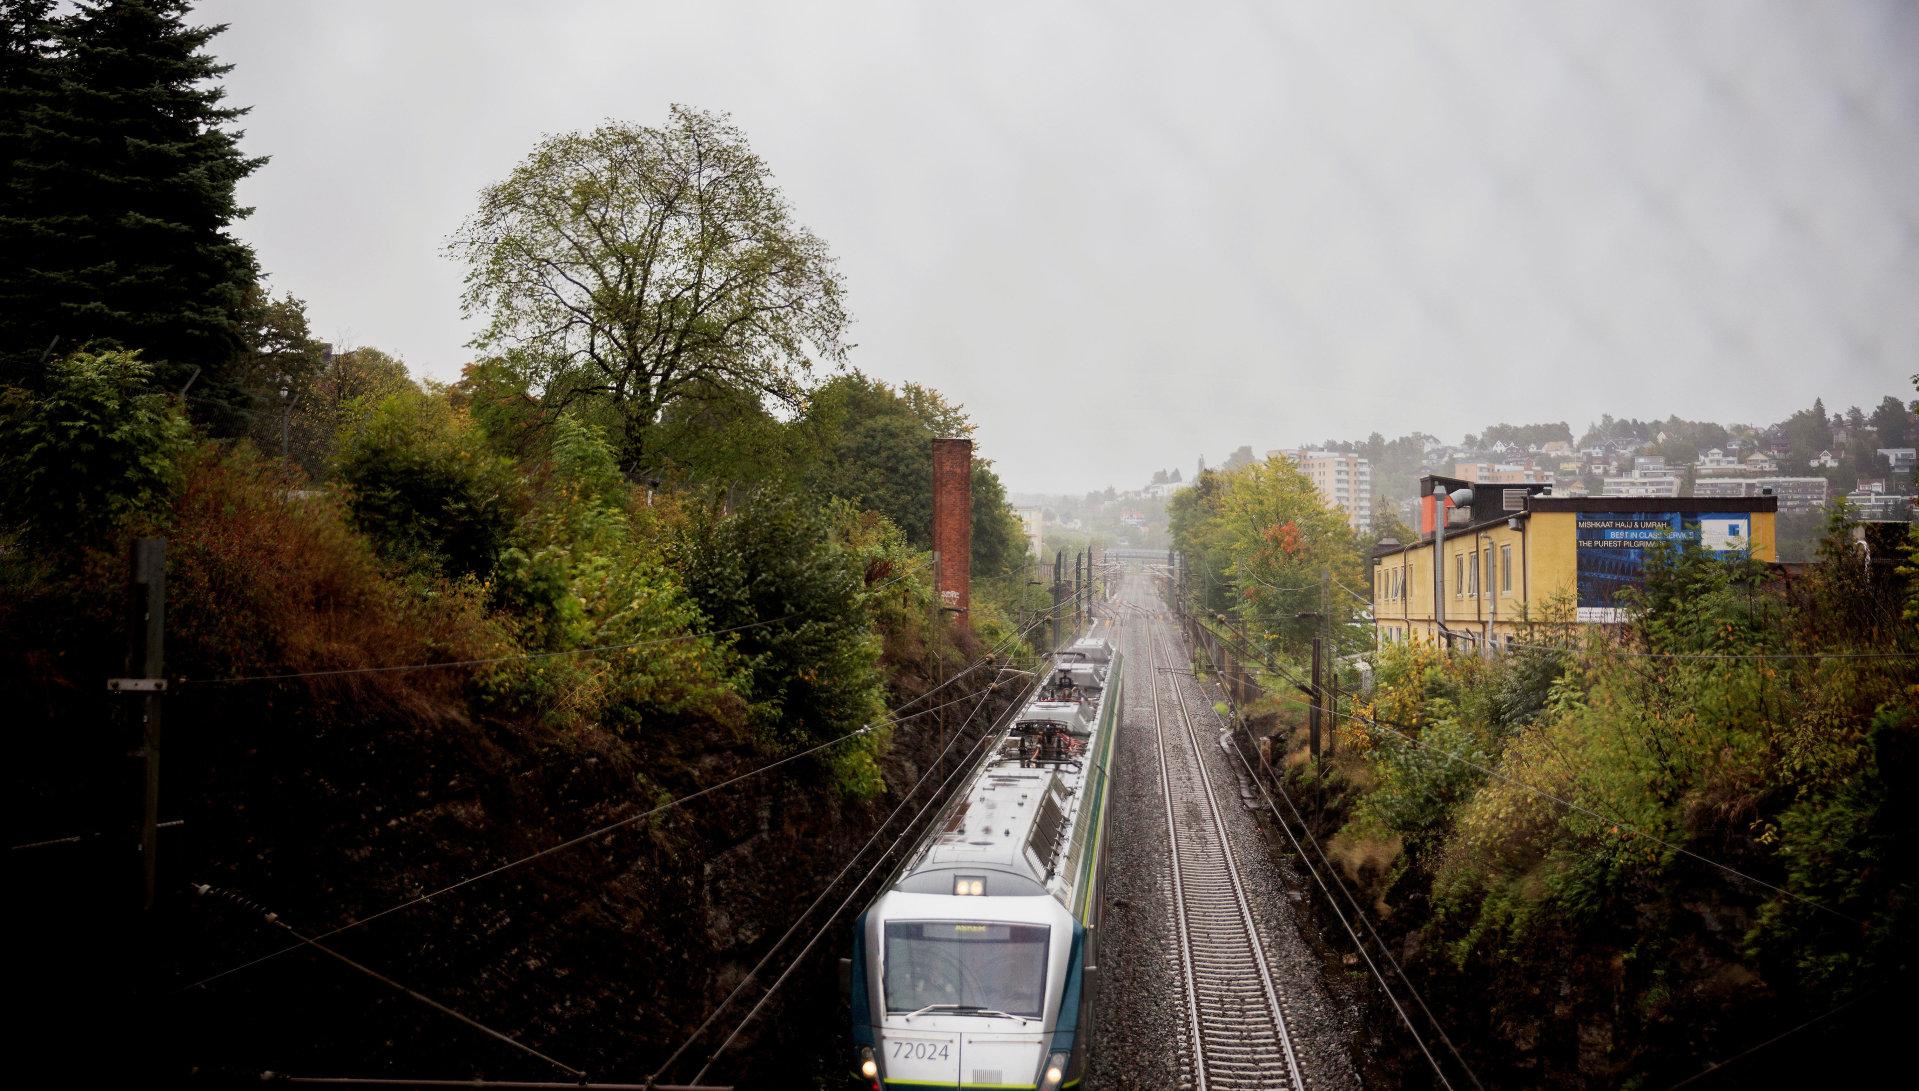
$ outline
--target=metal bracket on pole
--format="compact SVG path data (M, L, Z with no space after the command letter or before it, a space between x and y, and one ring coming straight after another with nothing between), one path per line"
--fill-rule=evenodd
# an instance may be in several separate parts
M139 694L166 693L169 687L167 679L157 678L109 678L107 682L107 690L116 693Z

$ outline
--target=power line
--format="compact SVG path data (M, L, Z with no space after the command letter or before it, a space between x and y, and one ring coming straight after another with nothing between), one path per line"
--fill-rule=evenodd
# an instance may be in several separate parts
M1723 1061L1718 1062L1699 1072L1670 1086L1666 1091L1672 1091L1697 1081L1744 1058L1769 1047L1816 1024L1834 1016L1856 1004L1865 997L1853 998L1819 1015L1751 1047Z
M636 814L623 818L516 859L336 927L308 940L282 948L201 979L183 987L181 991L201 988L217 980L297 950L306 943L328 939L398 912L424 903L471 884L600 837L744 780L876 730L878 725L869 724L847 733Z
M1752 660L1896 660L1919 659L1919 652L1771 652L1749 653L1667 653L1635 651L1616 647L1606 647L1604 655L1643 659L1727 661ZM1581 656L1590 659L1598 657L1577 647L1514 641L1506 646L1539 651L1554 651Z
M952 738L929 765L918 781L902 795L895 807L875 828L865 843L849 857L838 873L824 885L811 904L798 914L784 934L765 952L760 960L733 988L684 1042L658 1067L655 1076L668 1072L687 1048L691 1046L759 973L823 901L827 895L876 842L881 834L904 809L921 788L944 763L944 759L964 736L965 726L969 724L997 685L997 680L983 691L980 701L968 715ZM974 745L973 750L993 735L989 729Z
M957 673L900 706L896 712L903 712L927 697L971 674L975 671L997 660L998 654L1058 616L1062 616L1081 596L1069 594L1054 607L1037 615L1031 624L1007 637L981 657Z
M1808 897L1778 886L1700 853L1665 840L1617 816L1608 816L1447 750L1430 745L1408 731L1417 729L1375 717L1363 717L1355 713L1342 713L1336 708L1331 710L1332 716L1368 726L1383 727L1395 735L1417 746L1559 804L1564 807L1649 840L1676 853L1707 864L1730 875L1813 907L1854 925L1863 924L1860 920ZM1274 662L1268 662L1267 666L1309 692L1314 688ZM1226 639L1227 644L1258 662L1260 658L1242 644Z
M721 789L873 731L927 715L968 699L961 697L905 716L899 715L871 724L680 797L640 813L623 818L516 859L336 927L313 938L324 940L390 915L424 903L461 888L595 839ZM217 980L300 949L301 944L293 944L203 978L184 987L182 991L203 987ZM991 654L965 670L922 694L904 708L951 684L991 659Z
M1380 985L1388 1000L1394 1008L1443 1086L1450 1090L1451 1086L1438 1062L1429 1049L1407 1013L1396 997L1362 941L1347 919L1344 912L1333 898L1332 893L1318 871L1312 864L1303 847L1280 816L1277 808L1256 774L1253 779L1260 789L1274 815L1304 865L1325 894L1329 904L1354 943L1357 950ZM1438 1031L1443 1040L1477 1087L1483 1087L1473 1074L1444 1030L1406 976L1403 970L1377 935L1376 930L1373 934L1376 942L1380 942L1381 951L1385 954L1406 984L1407 988L1419 1002L1427 1017ZM1184 699L1176 681L1172 687L1176 699L1183 714L1185 710ZM1281 787L1281 793L1304 829L1306 824ZM1234 751L1251 775L1253 770L1235 744ZM1311 839L1311 831L1307 828L1307 836ZM1318 842L1314 841L1315 850L1318 851ZM1355 912L1359 912L1357 904L1354 904ZM1321 860L1326 860L1322 851ZM1330 871L1331 865L1327 861L1327 866ZM1361 920L1367 920L1362 913ZM1370 930L1370 920L1366 922Z
M566 1064L435 999L406 986L391 978L296 930L276 913L234 892L201 884L192 888L201 896L213 895L260 914L265 922L287 933L299 941L294 947L310 947L387 986L470 1027L539 1059L575 1077L584 1079L587 1074L582 1070Z
M704 1078L708 1070L753 1020L806 957L872 877L914 829L956 776L975 768L975 763L963 763L945 778L889 845L847 893L801 950L709 1057L694 1078L695 1083ZM891 813L879 824L874 833L821 892L773 947L681 1046L661 1065L654 1077L664 1074L744 987L747 981L756 976L777 949L783 946L804 919L810 916L827 894L876 841L878 836L931 774L930 769ZM1006 640L980 660L940 685L949 684L987 662L994 661L997 651L1052 619L1042 614L1033 624ZM969 757L998 735L1005 725L998 723L982 734L968 751ZM962 723L971 722L994 690L996 682L982 691L978 702ZM961 735L957 735L940 754L941 759L956 743ZM1055 612L1060 612L1078 597L1074 596L1062 602ZM1016 701L1007 712L1016 712L1020 706Z
M797 968L869 881L917 825L938 796L936 791L906 825L888 848L853 886L794 959L709 1057L694 1079L696 1084L704 1077L713 1064L752 1021ZM974 750L985 742L997 737L1003 729L1003 724L995 724L975 745ZM948 782L961 773L977 766L962 766L947 778ZM1021 707L1016 703L1004 714L1011 717Z

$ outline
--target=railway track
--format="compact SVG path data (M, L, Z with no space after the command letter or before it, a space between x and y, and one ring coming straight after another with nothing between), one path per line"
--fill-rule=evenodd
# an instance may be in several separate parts
M1153 716L1171 861L1172 894L1188 1020L1192 1085L1200 1091L1283 1088L1303 1091L1305 1086L1283 1008L1244 890L1242 878L1195 728L1169 657L1165 622L1155 619L1148 622Z

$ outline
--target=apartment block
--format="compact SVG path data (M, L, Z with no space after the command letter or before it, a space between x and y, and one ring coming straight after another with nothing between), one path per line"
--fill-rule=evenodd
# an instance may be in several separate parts
M1676 476L1665 474L1654 476L1642 476L1636 471L1630 476L1609 476L1604 479L1602 496L1611 497L1654 498L1670 498L1678 496L1680 481Z
M1349 453L1299 449L1294 451L1268 452L1289 458L1304 475L1312 481L1322 498L1345 514L1352 529L1363 534L1371 532L1373 494L1372 471L1369 460Z
M1530 461L1526 465L1482 462L1455 462L1454 477L1476 483L1491 484L1529 484L1534 483L1555 484L1553 472L1534 466Z
M1700 478L1693 483L1693 496L1699 498L1721 498L1754 497L1770 494L1778 498L1778 511L1786 513L1812 512L1824 508L1828 494L1828 482L1824 477L1800 477L1773 476L1738 478Z

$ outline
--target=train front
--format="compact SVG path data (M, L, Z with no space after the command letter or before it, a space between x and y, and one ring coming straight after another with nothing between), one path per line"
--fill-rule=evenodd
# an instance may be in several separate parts
M878 900L859 923L854 951L851 996L857 1066L872 1091L896 1088L1036 1088L1047 1091L1078 1085L1081 1050L1075 1048L1079 1022L1082 928L1052 896L975 896L992 876L954 876L955 895L893 891Z

